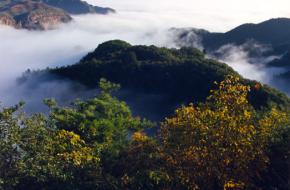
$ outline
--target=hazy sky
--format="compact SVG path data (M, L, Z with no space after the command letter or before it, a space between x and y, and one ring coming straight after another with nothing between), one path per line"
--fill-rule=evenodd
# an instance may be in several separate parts
M93 4L112 7L116 9L120 12L127 11L140 11L140 14L154 14L156 19L164 20L164 22L170 22L171 25L176 26L188 26L204 28L211 30L220 31L228 30L242 23L255 22L261 22L261 21L276 17L290 17L290 0L210 0L86 0Z

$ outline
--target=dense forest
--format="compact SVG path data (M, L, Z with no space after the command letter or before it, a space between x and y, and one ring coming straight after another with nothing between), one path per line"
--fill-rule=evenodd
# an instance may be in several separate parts
M89 87L94 88L100 79L105 78L111 81L122 85L123 89L130 89L136 92L141 92L161 94L165 94L171 98L170 103L175 106L192 102L195 103L205 100L209 93L210 89L214 89L214 81L221 82L228 75L237 76L242 77L226 64L206 58L204 54L195 48L186 48L176 49L160 48L153 46L133 46L123 41L116 40L102 43L92 52L87 55L77 64L70 66L48 70L50 73L77 81ZM274 104L280 107L289 108L290 104L289 98L282 93L266 85L253 81L242 79L243 83L250 86L249 101L255 108L259 109L267 107Z
M100 44L94 52L90 53L75 65L35 72L28 71L20 81L24 82L26 77L48 73L82 83L87 87L99 89L98 94L93 98L73 101L70 106L61 106L53 99L43 100L49 109L49 114L37 113L29 115L23 111L24 102L12 107L0 107L0 190L107 190L159 190L256 189L289 189L290 169L290 101L287 96L268 86L243 78L226 64L209 59L199 50L192 48L171 49L152 46L133 46L123 41L115 40ZM134 92L143 92L169 95L171 104L179 106L174 113L163 118L161 122L152 121L133 115L127 103L114 96L121 86Z
M0 0L0 190L290 190L290 0L274 1L248 0L240 1L218 0L75 0Z
M164 119L160 125L147 120L132 116L130 109L126 104L111 95L112 91L117 90L120 86L102 79L99 83L100 93L94 98L84 101L77 100L68 107L58 106L57 102L51 99L43 101L50 109L49 115L37 114L27 116L22 111L23 102L11 108L1 108L0 115L0 189L7 190L59 190L86 190L110 190L125 189L129 190L144 189L152 190L219 189L289 189L290 113L273 106L267 110L256 111L248 101L248 97L251 87L243 84L242 80L235 76L227 76L222 82L213 84L215 87L203 103L191 104L178 108L173 116ZM160 130L154 135L147 135L145 131L157 125Z

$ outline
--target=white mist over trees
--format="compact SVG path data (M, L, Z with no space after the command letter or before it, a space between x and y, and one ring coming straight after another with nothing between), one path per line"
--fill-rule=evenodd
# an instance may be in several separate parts
M242 23L247 22L259 22L265 19L272 17L286 16L289 11L285 9L289 3L283 0L279 3L275 2L276 9L269 9L274 2L272 1L263 2L259 0L251 1L239 2L240 6L231 1L227 0L216 2L190 0L172 1L158 0L140 1L126 0L122 1L112 0L101 1L87 0L91 3L102 6L115 8L118 12L117 14L105 15L86 15L74 17L74 21L68 24L61 25L58 29L44 32L35 31L17 30L0 25L0 99L5 104L5 100L10 104L16 103L19 99L23 99L29 102L35 102L29 99L37 96L40 90L31 92L19 87L15 87L15 81L25 70L30 69L34 70L66 65L75 63L82 57L97 47L97 45L108 40L119 39L135 44L153 45L171 47L176 47L168 31L170 27L191 27L204 28L213 31L225 31ZM247 63L247 57L244 56L233 59L237 64L230 64L235 70L240 71L241 64ZM245 70L257 69L261 73L267 76L267 72L247 64L250 68L242 68ZM259 74L254 76L245 75L252 79L262 80ZM49 97L55 94L41 93ZM228 64L232 59L225 59ZM252 75L248 71L243 73ZM261 9L257 9L261 3ZM23 93L23 90L30 93ZM48 85L53 89L52 85Z

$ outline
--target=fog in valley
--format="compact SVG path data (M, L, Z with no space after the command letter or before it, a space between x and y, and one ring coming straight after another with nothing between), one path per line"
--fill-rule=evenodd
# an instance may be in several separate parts
M281 7L276 10L271 10L271 3L259 0L251 1L253 8L248 8L249 0L243 1L241 7L237 7L235 1L225 0L221 2L189 0L173 1L158 0L158 2L152 0L142 1L125 0L121 2L116 0L88 0L88 2L98 5L111 7L117 10L117 14L103 15L92 15L74 16L72 23L60 25L57 29L46 31L36 31L18 30L0 25L0 100L4 106L12 105L22 100L27 103L28 112L40 111L44 109L41 103L44 98L54 97L61 102L68 102L72 99L79 97L90 97L97 91L87 89L70 81L65 81L52 78L55 76L49 76L45 79L36 77L20 84L18 79L27 69L38 70L73 64L89 52L94 50L101 43L109 40L120 39L135 45L153 45L174 48L178 48L174 41L173 33L168 30L173 27L190 27L203 28L212 31L219 31L223 32L243 23L252 22L256 23L274 17L286 16L289 12L286 8L289 2L281 0ZM240 47L228 45L220 49L224 56L218 58L228 64L245 77L273 85L270 77L281 72L281 70L266 69L261 64L253 65L247 53ZM155 99L161 101L153 95L149 95L149 99L145 95L139 95L138 104L144 100L144 96L149 100ZM262 63L272 59L267 57L258 61ZM206 3L217 4L208 7ZM136 105L136 110L141 109ZM224 8L223 4L229 5Z

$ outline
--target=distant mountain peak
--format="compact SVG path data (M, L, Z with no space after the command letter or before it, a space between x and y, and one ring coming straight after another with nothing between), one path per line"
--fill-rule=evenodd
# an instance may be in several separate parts
M6 0L0 4L0 23L11 26L15 28L20 28L40 30L44 30L48 29L53 28L60 23L66 23L72 20L69 14L61 9L47 5L47 4L38 1L26 0Z
M71 16L68 14L105 14L114 13L115 9L99 7L91 5L84 1L78 0L0 0L0 24L11 26L15 28L23 28L31 30L44 30L53 28L57 25L61 23L66 23L72 20Z
M103 14L115 13L116 11L113 9L105 7L94 6L84 1L80 0L42 0L42 2L46 3L46 4L60 8L66 11L71 14L86 14L90 13Z
M279 27L284 26L285 28L285 24L290 26L290 18L273 18L259 23L258 24L250 23L243 24L225 33L229 33L240 30L244 30L253 29L261 27L274 27L278 26ZM276 28L271 28L274 29ZM266 32L265 30L264 32Z
M249 23L243 24L229 31L224 33L204 32L196 32L201 30L194 29L190 30L186 29L188 28L180 29L176 34L179 41L189 41L187 33L194 32L200 38L205 49L212 51L218 50L221 46L229 44L239 45L243 45L249 41L254 41L258 43L272 46L275 51L276 49L278 53L284 53L290 46L290 18L274 18L262 22L257 24ZM195 36L192 37L196 38Z
M290 18L280 17L278 18L273 18L262 22L259 24L271 23L278 24L285 23L289 23L290 22Z

